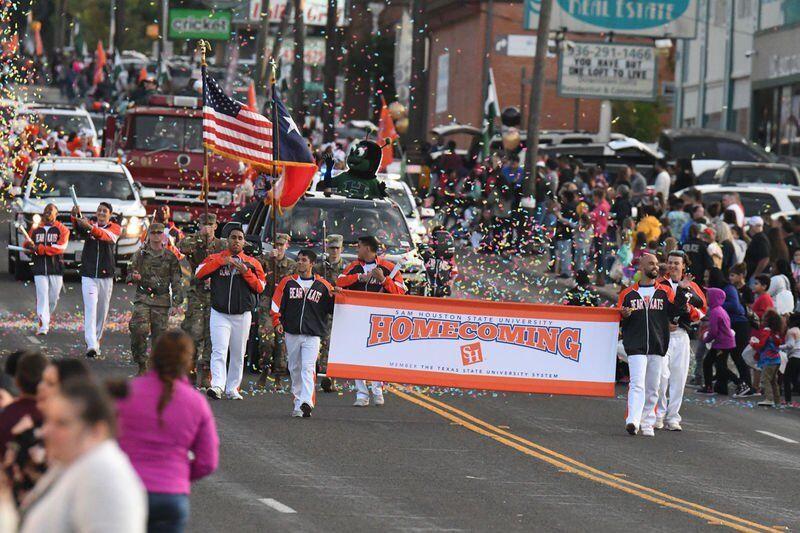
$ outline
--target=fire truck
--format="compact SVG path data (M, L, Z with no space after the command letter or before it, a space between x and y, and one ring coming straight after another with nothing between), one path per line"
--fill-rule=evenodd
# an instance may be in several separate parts
M108 116L104 136L104 154L110 157L121 157L136 182L148 189L147 212L152 213L158 205L169 205L174 221L179 225L185 225L197 219L198 215L204 212L204 204L201 198L203 163L201 98L166 95L152 95L146 105L138 105L127 109L123 117ZM228 220L236 207L234 200L237 187L244 182L244 166L209 152L208 158L210 191L209 196L209 211L215 213L220 221Z

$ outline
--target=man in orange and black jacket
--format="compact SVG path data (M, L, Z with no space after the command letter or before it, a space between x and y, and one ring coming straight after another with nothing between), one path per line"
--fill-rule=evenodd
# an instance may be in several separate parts
M349 264L337 280L337 286L344 289L397 294L403 294L407 292L399 267L377 255L379 244L377 239L373 236L363 236L358 239L358 259ZM364 407L369 406L369 395L371 389L374 404L379 407L385 403L382 391L382 382L372 382L369 389L365 380L356 380L356 400L353 406Z
M626 288L620 293L618 304L622 318L621 323L623 344L628 358L630 376L626 430L632 436L639 432L646 436L654 436L655 413L664 357L668 350L670 334L669 326L686 308L686 290L691 280L685 279L679 282L676 296L669 284L657 282L659 274L658 260L653 254L644 254L640 259L640 281Z

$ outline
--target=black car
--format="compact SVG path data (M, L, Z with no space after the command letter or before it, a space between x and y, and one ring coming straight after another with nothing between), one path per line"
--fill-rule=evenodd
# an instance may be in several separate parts
M696 128L668 129L663 131L658 140L658 147L669 161L674 162L681 159L694 160L714 160L769 163L778 160L775 156L765 151L742 136L733 132Z

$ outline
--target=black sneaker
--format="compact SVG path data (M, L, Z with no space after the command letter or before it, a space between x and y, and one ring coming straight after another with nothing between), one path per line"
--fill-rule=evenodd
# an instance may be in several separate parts
M300 408L303 414L302 417L306 418L311 417L311 413L313 409L309 404L305 403L303 403Z
M732 397L736 399L751 396L755 394L750 387L743 383L738 386L736 391Z
M328 377L323 377L320 383L321 388L324 392L329 393L334 392L333 381Z
M628 433L633 436L635 436L637 432L637 429L634 423L628 423L625 428Z
M86 356L88 358L93 359L97 358L98 355L96 350L92 349L91 349L87 351Z

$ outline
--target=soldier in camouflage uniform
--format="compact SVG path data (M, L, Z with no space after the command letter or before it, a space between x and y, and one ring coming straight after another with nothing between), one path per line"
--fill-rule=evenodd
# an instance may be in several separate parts
M174 254L165 248L163 238L165 230L163 223L152 223L149 228L148 242L134 255L129 271L128 281L136 286L133 311L129 326L131 338L131 350L134 360L138 366L138 374L142 375L147 370L147 345L149 336L152 342L167 329L170 305L179 306L183 300L182 274L178 260Z
M336 281L338 277L343 271L346 265L341 256L343 241L343 235L331 234L326 238L326 246L327 252L324 257L320 258L314 266L314 273L323 277L332 285L336 287ZM330 341L330 335L332 323L332 314L328 321L328 325L327 334L322 338L320 348L320 355L318 361L318 372L323 373L327 373L327 366ZM332 392L336 391L336 386L332 379L325 377L321 380L320 386L324 392Z
M192 274L187 295L187 309L181 328L191 336L196 345L195 360L195 369L197 376L197 385L206 388L210 385L210 360L211 350L210 327L211 297L209 280L199 281ZM179 245L179 250L185 255L193 274L197 268L209 255L220 252L227 248L226 240L214 237L217 226L217 219L215 214L202 214L199 218L200 227L198 232L183 239Z
M256 258L261 264L266 275L266 287L264 292L260 295L258 312L259 318L259 337L263 371L259 381L262 386L266 384L267 373L271 371L274 376L284 376L288 374L286 349L283 334L275 334L270 313L271 302L275 285L284 277L295 272L295 262L285 255L290 239L287 234L277 233L272 253L264 253ZM273 268L273 255L275 259L275 268Z

